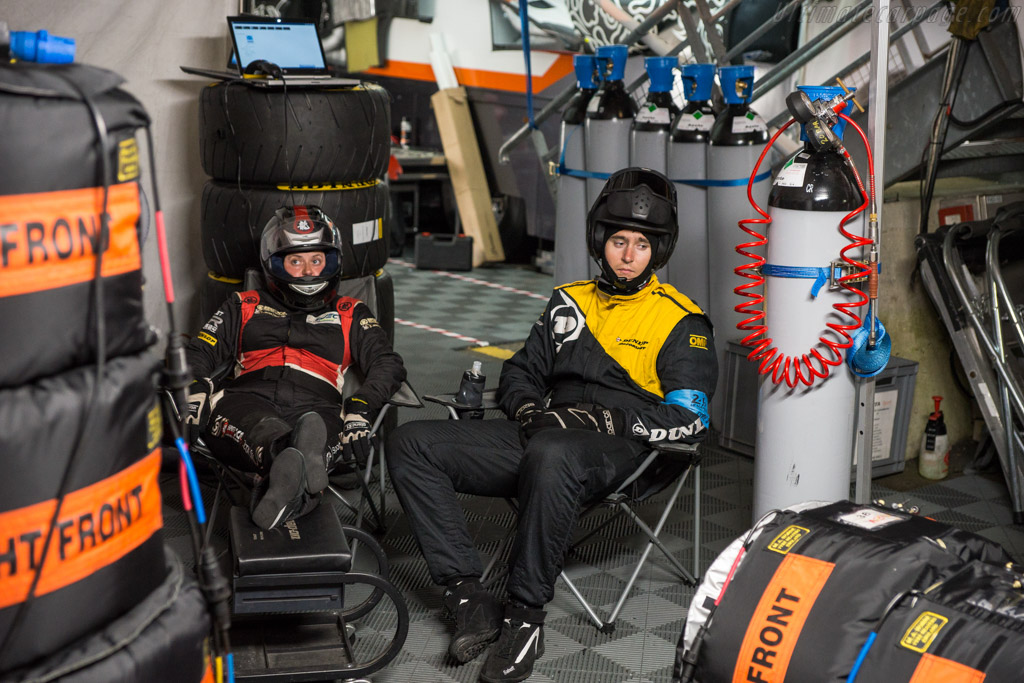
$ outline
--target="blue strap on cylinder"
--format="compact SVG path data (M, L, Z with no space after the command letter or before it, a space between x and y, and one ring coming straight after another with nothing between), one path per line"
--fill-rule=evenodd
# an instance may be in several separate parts
M721 180L696 179L692 180L673 180L671 182L699 187L732 187L746 185L750 178L744 178ZM592 178L604 180L608 179L613 173L588 171L567 168L564 164L564 146L557 172L561 175L582 178ZM758 183L769 178L771 174L770 170L755 177L753 182Z
M783 266L771 264L764 264L761 268L761 273L766 276L787 278L814 279L811 290L811 297L816 298L821 288L829 281L829 267L809 267ZM834 277L838 279L841 275L841 268L835 267Z
M867 345L869 334L869 322L870 318L866 316L862 325L852 336L852 344L847 354L847 363L853 373L859 377L868 378L878 375L886 368L891 354L891 338L887 333L885 327L876 316L875 321L875 335L876 339L875 348L869 349Z
M672 179L673 183L688 185L698 187L732 187L746 184L750 178L740 178L738 179L723 180L709 179ZM769 170L754 177L754 183L758 183L771 177L771 171Z
M530 48L528 14L528 0L519 0L519 9L521 28L521 34L524 56L526 72L526 94L529 126L531 130L537 128L534 117L532 79L531 62L531 52Z
M691 411L699 416L705 425L710 424L707 395L703 392L696 390L683 389L670 392L665 396L663 404L672 405L678 405Z

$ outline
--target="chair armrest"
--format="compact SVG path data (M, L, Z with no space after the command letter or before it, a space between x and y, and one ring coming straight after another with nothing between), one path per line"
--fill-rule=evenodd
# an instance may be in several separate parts
M663 443L654 447L654 452L660 454L664 454L666 457L696 465L700 464L703 456L701 448L702 443Z
M698 441L695 443L667 443L659 444L655 446L659 452L668 453L677 453L694 454L698 452L701 445Z
M455 393L447 393L435 395L424 395L423 399L427 401L439 404L452 409L467 409L466 405L455 402ZM482 394L482 403L481 408L486 409L498 409L499 407L496 398L497 389L487 389Z
M389 399L388 403L393 406L397 407L418 408L422 408L423 404L418 394L407 381L403 381L399 388Z

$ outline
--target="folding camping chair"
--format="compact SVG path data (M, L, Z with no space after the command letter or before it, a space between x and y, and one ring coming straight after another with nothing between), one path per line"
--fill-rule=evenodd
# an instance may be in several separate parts
M701 482L700 473L702 454L699 444L662 444L651 450L630 476L618 485L615 490L586 505L580 516L580 521L601 509L611 507L630 518L648 539L641 555L607 619L603 618L564 571L559 576L579 602L595 626L603 633L613 633L617 618L654 547L658 548L687 585L694 586L698 584L701 517ZM693 474L694 503L693 508L693 572L688 571L662 542L661 535L687 480ZM662 506L660 516L652 529L636 511L635 507L671 487L671 493ZM484 571L484 582L488 585L494 584L501 576L495 569L500 559L506 556L514 537L512 530L499 546ZM423 399L446 406L453 419L459 419L461 406L453 400L455 395L425 395ZM613 515L571 545L569 554L617 519L618 515ZM496 409L494 390L484 391L482 408ZM516 500L506 499L513 511L518 512Z

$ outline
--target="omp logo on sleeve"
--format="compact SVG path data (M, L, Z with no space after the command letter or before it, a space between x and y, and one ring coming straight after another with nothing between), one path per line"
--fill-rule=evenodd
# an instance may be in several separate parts
M103 204L103 188L85 188L74 190L14 195L0 197L0 296L11 296L57 288L90 281L94 275L96 253L101 250L100 215ZM136 227L139 217L138 185L132 182L109 187L108 207L110 218L108 239L103 249L102 276L113 276L140 269L140 257Z
M921 658L911 678L908 683L983 683L986 677L985 673L951 660L925 653Z
M834 568L835 564L804 556L793 554L785 557L764 591L751 619L738 654L732 683L780 683L784 681L793 652L809 613Z
M43 595L70 585L115 562L137 548L162 527L161 498L157 479L161 461L160 450L155 450L146 457L110 477L65 495L50 541L35 594ZM52 499L0 514L0 609L26 600L35 574L38 570L47 533L57 502Z
M933 612L925 611L916 618L901 639L899 644L903 647L921 653L926 652L943 627L948 623L948 618Z
M700 335L691 334L689 337L689 346L695 348L708 349L708 341L706 336Z
M791 525L782 530L768 545L767 549L784 555L789 553L793 548L809 531L807 528Z

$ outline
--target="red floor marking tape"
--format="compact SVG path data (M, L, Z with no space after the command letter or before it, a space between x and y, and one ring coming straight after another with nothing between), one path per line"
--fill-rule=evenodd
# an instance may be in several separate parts
M507 292L518 294L543 301L547 301L549 297L532 292L475 278L447 271L439 270L431 270L432 273L473 284L484 286ZM395 265L400 265L405 267L414 268L414 265L402 260L393 259L389 259L387 263Z
M413 322L398 318L394 318L394 323L411 327L416 329L434 332L453 338L480 346L490 346L489 342L478 339L440 328Z

